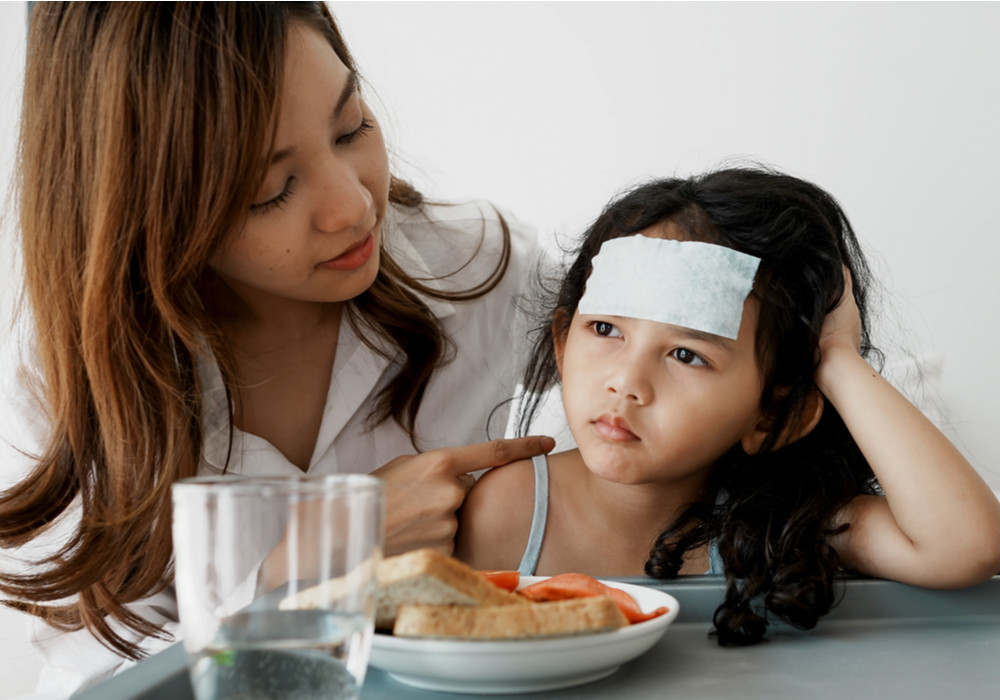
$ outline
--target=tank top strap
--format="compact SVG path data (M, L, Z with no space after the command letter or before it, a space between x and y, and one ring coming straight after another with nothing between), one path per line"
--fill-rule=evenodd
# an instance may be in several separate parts
M537 565L546 525L549 487L548 482L548 466L545 454L532 457L534 470L535 484L534 507L531 527L526 547L518 568L519 574L527 576L534 575Z

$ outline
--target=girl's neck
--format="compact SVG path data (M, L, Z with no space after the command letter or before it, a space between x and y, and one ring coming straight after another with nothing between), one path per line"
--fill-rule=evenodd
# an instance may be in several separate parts
M652 482L640 484L620 484L596 475L587 468L578 449L550 456L550 516L551 530L547 528L546 540L551 534L557 546L559 561L539 562L547 568L581 571L606 576L625 576L642 575L645 562L657 536L681 514L688 504L697 499L704 485L703 481L693 480ZM593 552L602 552L598 558Z
M645 525L661 529L663 525L674 521L689 504L701 496L707 480L707 472L675 480L650 481L638 484L624 484L609 480L596 474L588 469L578 449L563 454L575 463L579 473L580 490L577 495L590 506L612 518L628 513L622 522L637 527Z

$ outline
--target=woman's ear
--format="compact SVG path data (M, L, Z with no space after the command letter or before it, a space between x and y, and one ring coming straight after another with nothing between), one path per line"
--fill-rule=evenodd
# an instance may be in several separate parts
M786 425L776 443L772 449L776 450L786 446L806 436L815 428L822 416L824 404L824 397L817 388L813 388L805 398L801 420L797 425ZM765 417L756 425L754 429L742 438L741 445L746 454L753 455L759 453L766 438L773 426L773 418Z

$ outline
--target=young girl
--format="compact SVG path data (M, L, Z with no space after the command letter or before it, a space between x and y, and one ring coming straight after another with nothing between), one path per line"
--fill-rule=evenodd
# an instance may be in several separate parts
M375 471L387 483L387 553L428 545L452 552L456 514L477 470L546 450L545 439L486 442L489 412L514 386L523 336L512 302L534 265L539 246L528 230L481 203L448 207L424 204L416 190L391 175L381 130L360 89L358 72L330 13L322 3L36 3L32 9L20 143L20 213L30 345L19 377L6 363L0 434L0 596L37 617L33 640L45 658L41 688L64 696L171 642L178 615L171 581L170 486L180 477L218 473L270 475Z
M680 574L725 573L728 588L714 619L720 643L748 644L761 640L770 613L800 628L811 628L834 604L834 583L839 568L927 587L957 587L976 583L1000 571L1000 504L971 466L934 425L865 362L871 354L867 313L869 272L851 226L835 200L811 183L764 170L732 169L689 179L668 179L641 186L612 202L587 232L552 306L547 332L539 337L524 383L533 398L520 424L528 425L544 390L561 380L564 408L577 449L487 472L473 489L461 512L457 554L476 567L543 575L574 571L599 576L675 577Z

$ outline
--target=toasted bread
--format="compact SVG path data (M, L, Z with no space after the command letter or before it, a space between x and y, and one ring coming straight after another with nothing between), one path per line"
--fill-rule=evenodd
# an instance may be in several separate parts
M393 631L394 636L415 637L479 639L514 639L556 636L598 632L617 629L628 625L628 621L613 601L607 596L591 597L539 603L529 602L521 605L489 606L418 605L404 604L400 606Z
M382 560L377 567L378 591L375 626L399 636L478 639L513 639L589 633L615 629L628 625L628 620L611 598L603 595L546 602L536 602L496 586L463 562L431 549L421 549ZM281 603L289 608L319 606L326 600L338 597L354 585L347 576L299 592Z
M483 578L472 568L462 562L432 549L422 549L384 559L379 565L377 574L379 590L376 617L376 628L392 630L398 607L403 603L418 604L433 604L453 606L487 606L524 605L526 601L522 597L502 589Z

